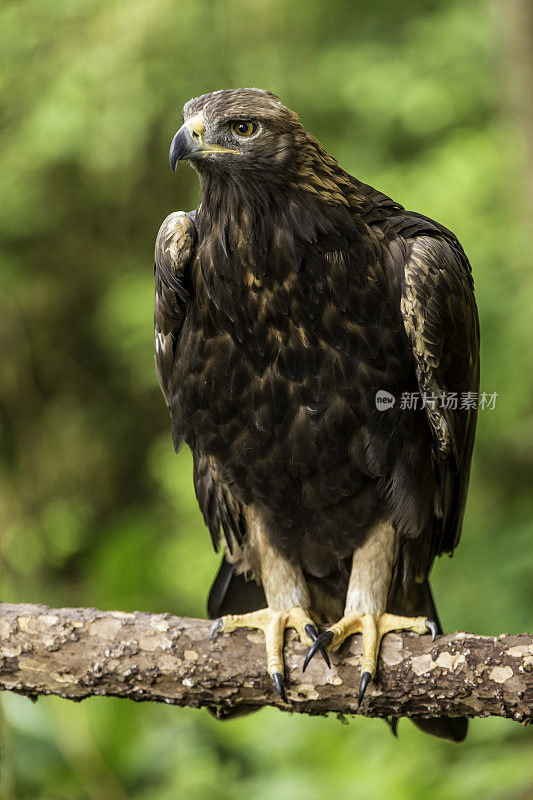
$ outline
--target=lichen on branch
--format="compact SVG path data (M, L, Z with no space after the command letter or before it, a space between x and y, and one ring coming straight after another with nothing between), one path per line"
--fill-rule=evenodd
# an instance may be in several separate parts
M81 608L54 609L39 605L1 603L0 608L0 688L31 696L51 694L77 701L90 696L114 696L197 708L207 706L225 711L269 705L299 713L322 714L330 712L382 717L389 716L427 717L436 716L502 716L527 724L533 719L533 637L527 634L490 637L461 632L442 636L432 643L429 636L388 633L382 644L377 681L370 685L361 708L356 704L359 681L360 637L356 636L332 657L331 669L319 658L311 662L304 675L302 668L306 648L293 633L288 633L285 655L288 704L282 703L265 671L265 651L261 633L243 630L209 641L209 621L177 617L170 614L129 613Z

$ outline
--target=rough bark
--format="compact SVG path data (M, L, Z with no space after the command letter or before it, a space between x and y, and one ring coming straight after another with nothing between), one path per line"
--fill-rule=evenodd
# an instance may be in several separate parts
M270 705L286 710L315 715L330 712L371 716L502 716L528 724L533 717L533 637L529 635L502 635L496 638L464 633L444 635L431 644L430 637L411 634L389 634L383 641L377 682L370 685L361 708L356 705L359 674L360 637L355 637L333 656L330 670L319 656L312 661L304 675L301 668L306 647L289 631L285 653L288 706L279 699L265 671L265 655L262 634L244 630L221 636L213 643L208 639L209 622L163 614L104 612L93 609L51 609L45 606L4 603L0 605L0 688L31 696L53 694L73 701L96 695L126 697L138 701L154 701L190 707L212 706L221 711Z

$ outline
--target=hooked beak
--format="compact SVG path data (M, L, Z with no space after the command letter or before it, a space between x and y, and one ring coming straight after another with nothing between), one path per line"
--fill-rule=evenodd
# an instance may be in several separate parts
M179 160L191 159L201 157L213 153L234 153L239 154L240 150L226 148L216 145L207 144L204 140L204 123L201 115L197 115L182 125L175 135L170 146L169 159L172 171L175 172Z

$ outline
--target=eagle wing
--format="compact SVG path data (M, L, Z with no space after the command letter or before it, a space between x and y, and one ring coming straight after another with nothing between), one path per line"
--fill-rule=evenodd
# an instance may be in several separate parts
M157 378L173 420L177 415L172 387L176 377L176 353L180 334L192 296L190 269L196 248L197 236L194 212L172 212L161 225L155 242L155 299L154 318L155 362ZM214 547L218 549L219 537L222 530L230 553L242 543L246 525L242 508L234 499L229 489L221 479L213 462L199 453L193 453L195 492L206 523L210 531ZM209 614L216 617L223 613L236 613L265 605L263 592L256 583L235 572L235 567L224 558L209 597ZM174 437L175 448L181 443Z
M459 540L468 486L477 414L477 395L479 387L479 325L473 290L473 281L469 263L459 243L449 231L442 235L420 235L411 240L410 252L404 268L401 302L401 311L406 332L412 347L419 390L426 401L425 408L433 439L432 453L440 492L436 506L437 523L431 548L433 556L453 551ZM463 408L464 393L475 393L475 406Z
M155 339L155 363L157 377L168 407L171 411L171 385L174 368L177 343L191 297L190 282L188 274L197 238L194 220L195 212L173 212L163 222L156 237L154 274L155 280L154 335Z

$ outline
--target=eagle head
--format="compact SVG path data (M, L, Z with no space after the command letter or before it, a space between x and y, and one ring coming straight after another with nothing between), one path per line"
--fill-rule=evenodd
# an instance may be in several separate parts
M287 176L288 169L296 167L297 157L308 135L294 112L283 105L275 95L268 91L252 88L231 90L220 90L192 99L185 104L183 112L184 123L174 136L171 144L169 157L171 168L175 172L179 160L189 160L201 174L217 173L225 178L255 175L262 172L271 176L275 174Z

